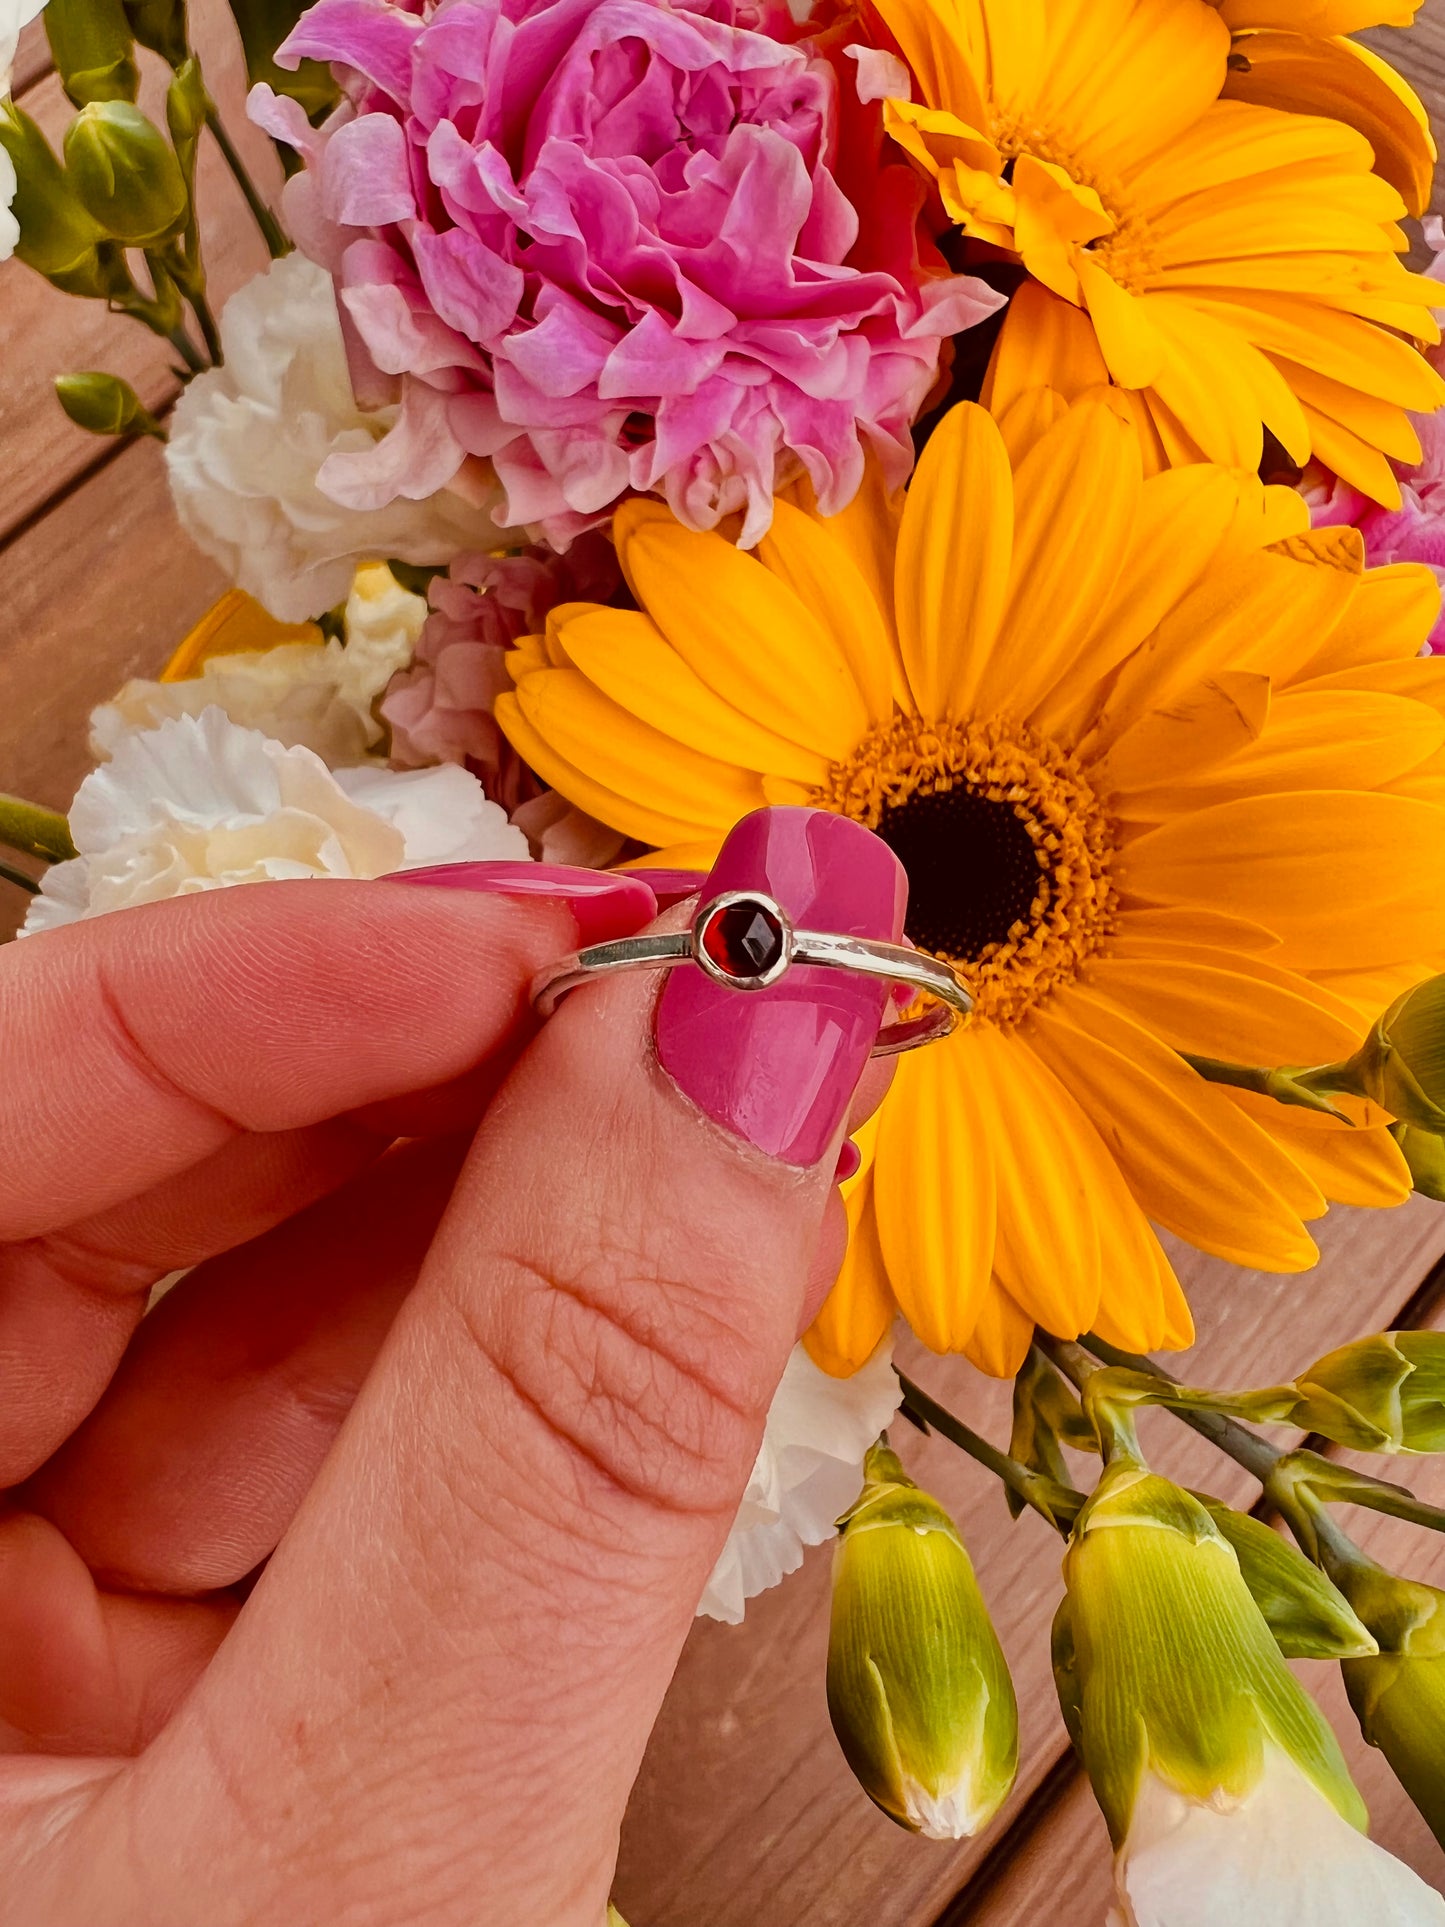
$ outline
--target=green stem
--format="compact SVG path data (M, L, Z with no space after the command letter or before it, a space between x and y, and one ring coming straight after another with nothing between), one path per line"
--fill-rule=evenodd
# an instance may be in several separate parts
M40 886L36 881L7 863L0 861L0 880L10 883L33 895L38 894Z
M1264 1484L1285 1454L1236 1421L1220 1414L1171 1405L1176 1415ZM1181 1382L1149 1358L1119 1350L1089 1333L1082 1343L1104 1364L1134 1370L1175 1386Z
M224 357L217 323L203 288L196 286L187 295L200 328L211 365L217 367L223 365Z
M222 153L228 167L240 189L272 259L279 259L290 251L290 243L253 182L241 156L233 144L214 101L207 100L206 122Z
M74 858L77 854L66 817L61 813L13 796L0 794L0 843L48 863L62 862Z
M901 1371L898 1376L907 1410L978 1462L1066 1537L1085 1499L1082 1494L1030 1469L1001 1451L933 1399Z

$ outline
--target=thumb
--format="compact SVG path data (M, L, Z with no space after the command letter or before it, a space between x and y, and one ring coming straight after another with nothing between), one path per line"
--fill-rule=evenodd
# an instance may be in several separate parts
M794 966L775 988L740 996L683 966L662 989L643 973L592 984L568 1000L527 1051L490 1110L424 1271L309 1497L201 1686L154 1748L106 1796L123 1804L130 1860L185 1866L177 1912L148 1911L147 1920L333 1920L600 1927L625 1799L698 1599L734 1516L799 1319L850 1103L884 1013L885 987L832 970ZM703 892L763 889L803 927L897 940L907 887L892 852L856 824L817 811L760 811L733 831Z

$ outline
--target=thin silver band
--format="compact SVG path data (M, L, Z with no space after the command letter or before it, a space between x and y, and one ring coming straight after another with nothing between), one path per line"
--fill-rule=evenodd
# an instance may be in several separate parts
M551 1016L565 995L589 981L637 969L667 970L691 963L722 986L746 995L778 983L793 964L823 966L909 987L934 999L933 1007L917 1017L883 1027L873 1048L874 1057L898 1054L946 1036L967 1019L973 999L949 964L904 945L794 928L780 906L761 892L728 892L703 905L690 931L609 940L560 958L537 976L531 987L532 1002L543 1019ZM776 953L744 976L731 973L706 946L709 929L729 911L754 912L776 923Z

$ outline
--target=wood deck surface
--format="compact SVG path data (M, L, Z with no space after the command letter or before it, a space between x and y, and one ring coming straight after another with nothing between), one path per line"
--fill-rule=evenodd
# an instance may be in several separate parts
M996 1484L943 1443L905 1440L910 1466L959 1516L1015 1675L1023 1739L1018 1789L984 1839L948 1846L911 1839L876 1813L851 1782L828 1728L823 1693L828 1557L816 1552L790 1582L753 1602L740 1629L700 1623L687 1647L630 1807L616 1894L632 1927L1103 1927L1108 1885L1107 1837L1086 1786L1070 1762L1048 1668L1047 1628L1060 1588L1058 1542L1032 1514L1011 1523ZM125 375L157 411L175 394L164 351L141 329L58 293L16 263L0 270L0 544L7 587L0 617L0 788L64 808L88 765L86 714L128 675L152 673L225 583L176 528L155 444L116 448L70 427L52 398L54 374L97 366ZM1392 1213L1334 1212L1321 1230L1322 1263L1303 1278L1283 1279L1180 1253L1201 1336L1181 1370L1202 1381L1269 1383L1346 1338L1399 1323L1445 1324L1445 1209L1417 1200ZM1378 1756L1362 1744L1333 1668L1300 1668L1335 1720L1382 1842L1445 1887L1445 1859ZM274 186L280 175L265 142L244 124L240 53L220 0L198 0L196 37L210 83L259 178ZM239 200L212 150L204 169L211 273L218 303L265 260ZM1008 1437L1008 1390L958 1361L908 1354L908 1370L1000 1443ZM1427 0L1414 31L1366 36L1417 82L1440 129L1445 126L1445 0ZM1161 1467L1232 1500L1252 1501L1253 1484L1168 1418L1154 1414L1145 1436ZM1445 1585L1445 1539L1369 1515L1344 1519L1381 1558ZM15 78L15 95L53 134L66 113L38 24L24 33ZM1445 1503L1445 1470L1416 1460L1413 1483ZM24 908L18 892L0 884L0 929L11 929Z

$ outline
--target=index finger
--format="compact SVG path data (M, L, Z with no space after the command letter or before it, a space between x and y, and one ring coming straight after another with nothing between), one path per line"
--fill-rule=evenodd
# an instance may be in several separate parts
M502 894L508 879L494 876L488 891L396 887L396 882L303 881L206 893L78 923L0 951L0 1136L0 1241L37 1237L98 1213L206 1158L239 1133L292 1130L459 1077L530 1025L527 985L541 965L576 946L579 928L562 879L555 898L533 895L543 877L529 865L515 865L527 895ZM589 933L610 919L618 930L636 928L650 916L654 899L644 885L577 872L588 894Z

